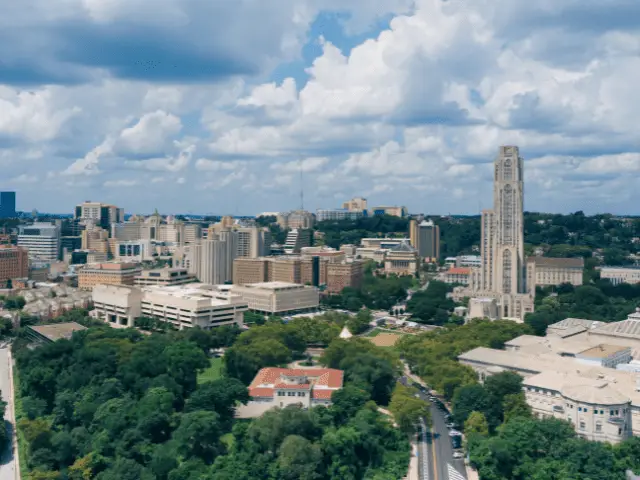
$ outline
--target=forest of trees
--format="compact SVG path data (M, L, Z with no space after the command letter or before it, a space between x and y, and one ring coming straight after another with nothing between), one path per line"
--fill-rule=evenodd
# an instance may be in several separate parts
M477 376L471 368L457 362L457 356L463 353L478 347L502 348L506 342L520 335L532 333L529 326L508 321L500 321L474 320L463 326L451 326L415 336L404 336L399 343L398 347L413 372L420 376L425 382L444 395L448 399L452 399L457 389L463 386L477 383Z
M243 333L230 328L205 331L194 329L145 335L133 329L92 328L75 334L72 338L33 348L15 348L20 408L18 428L25 451L31 480L139 480L201 480L360 479L393 480L405 474L410 453L406 432L394 428L390 420L377 411L377 405L390 405L400 365L397 355L360 338L348 342L336 338L341 327L351 316L330 313L323 320L303 318L284 324L272 321ZM252 421L234 420L235 406L248 401L247 385L260 367L285 365L293 359L302 357L308 344L329 344L320 363L345 371L345 388L334 396L331 408L317 407L307 411L295 407L274 411ZM229 346L225 358L225 375L213 381L198 383L196 374L209 366L208 350L223 345ZM393 406L404 419L415 417L417 405L402 402L402 392L397 392Z

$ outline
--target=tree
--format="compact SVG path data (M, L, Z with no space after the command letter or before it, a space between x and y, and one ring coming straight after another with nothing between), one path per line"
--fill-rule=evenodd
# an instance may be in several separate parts
M216 412L219 416L219 420L223 425L230 426L234 416L236 405L241 403L245 404L249 401L249 397L247 389L239 380L232 378L222 378L211 382L206 382L198 387L186 404L185 411L190 412L201 410Z
M491 408L491 397L483 386L476 384L460 387L456 392L453 399L453 418L458 425L464 425L472 412L485 412Z
M421 418L424 418L427 423L430 423L430 411L428 403L419 398L415 397L415 390L404 386L398 383L394 390L389 406L389 410L393 413L395 421L402 430L407 433L413 433Z
M489 426L486 418L483 413L477 411L473 411L468 417L464 424L464 430L467 436L479 435L487 437L489 433Z
M369 309L362 309L354 316L350 317L346 324L347 327L351 333L355 335L363 332L370 328L370 322L374 319Z
M332 394L332 405L330 409L334 417L335 424L342 424L352 417L371 399L371 395L365 390L349 384L337 391Z
M220 442L220 437L222 433L219 421L219 415L214 412L204 411L197 411L183 414L179 426L174 433L173 438L178 444L178 453L186 460L196 457L207 463L212 463L216 456L222 452L224 448Z
M340 365L340 369L344 370L346 378L354 385L366 390L370 392L372 400L381 405L388 405L395 382L395 372L393 367L390 362L384 359L368 353L363 353L351 358L344 359Z
M322 453L319 447L313 444L305 438L297 435L290 435L285 438L280 447L277 460L278 472L278 478L285 480L314 480L322 478L318 471L322 461Z
M505 395L503 400L504 424L516 418L531 418L532 416L531 409L527 403L523 392Z

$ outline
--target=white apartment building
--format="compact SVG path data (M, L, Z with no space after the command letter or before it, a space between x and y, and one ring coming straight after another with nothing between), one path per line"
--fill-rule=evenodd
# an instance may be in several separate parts
M267 314L287 314L307 312L317 310L319 305L319 292L317 288L293 283L281 282L264 282L259 283L240 285L234 285L232 288L232 293L240 295L243 301L247 303L250 310L261 312Z
M136 317L151 317L170 323L179 329L197 327L208 329L231 324L242 325L247 304L242 301L239 296L211 285L197 284L175 286L164 286L132 287L99 285L94 288L93 294L96 316L111 324L132 326Z
M58 226L47 223L35 223L31 225L19 225L17 245L27 249L29 258L48 261L54 261L58 260L60 253L60 230Z
M337 209L318 209L316 212L316 218L317 222L326 221L356 220L356 219L364 217L364 212L355 210L341 209L335 208Z
M600 269L600 275L602 279L608 279L612 284L617 285L622 283L635 284L640 283L640 267L619 267L605 266Z

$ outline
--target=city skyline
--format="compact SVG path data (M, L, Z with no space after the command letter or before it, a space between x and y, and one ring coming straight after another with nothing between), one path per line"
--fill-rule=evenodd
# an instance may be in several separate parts
M272 5L167 0L158 3L140 2L66 2L62 13L52 2L30 0L4 12L0 82L0 165L3 169L0 189L18 191L18 209L63 212L86 198L122 205L127 211L242 214L298 208L302 169L306 209L333 208L354 195L366 196L374 204L398 203L416 211L469 214L491 206L492 155L499 145L520 145L528 171L527 204L531 211L636 213L640 198L636 177L640 170L640 154L635 130L638 102L632 79L640 72L632 20L640 15L638 2L613 0L603 5L565 0L548 4L500 1L472 4L458 0L384 0L380 2L309 0Z

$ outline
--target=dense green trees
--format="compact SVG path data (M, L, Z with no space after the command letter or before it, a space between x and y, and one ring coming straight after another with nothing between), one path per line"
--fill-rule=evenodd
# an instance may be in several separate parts
M446 297L447 293L451 290L450 286L443 282L432 280L426 289L415 292L407 303L407 311L412 314L411 320L421 323L439 325L443 325L449 321L450 316L455 304L452 300Z
M413 433L420 419L424 418L427 423L430 423L430 411L429 404L423 400L415 397L416 390L412 388L406 387L398 383L394 390L389 406L389 410L393 413L395 422L405 433Z
M7 405L7 403L3 401L1 394L3 392L0 392L0 419L2 422L2 428L0 428L0 452L4 451L10 439L7 433L7 431L4 425L4 418L5 412Z
M209 365L202 343L202 335L193 331L145 336L131 329L93 328L76 334L69 340L62 340L33 349L21 349L16 356L24 415L17 425L26 443L28 465L34 472L34 478L57 478L59 472L71 479L175 478L194 464L206 467L226 451L220 437L231 429L234 409L238 402L247 402L247 390L235 379L223 379L197 386L196 373Z
M354 220L328 221L318 222L315 228L319 231L324 233L324 243L330 247L337 248L344 244L354 244L359 245L362 238L373 237L396 236L406 236L408 231L409 220L398 217L385 215L383 216L376 216Z
M481 320L475 320L463 326L450 325L445 328L419 335L404 336L397 345L412 370L447 398L452 399L457 388L461 386L476 383L477 377L473 370L457 362L457 356L476 347L502 348L505 342L523 334L532 333L528 326L507 321L500 321L492 322Z
M594 284L575 287L567 284L556 287L549 287L537 290L535 312L526 315L525 322L539 335L545 335L547 326L567 318L582 318L609 322L623 320L640 304L640 285L633 285L623 284L614 286L607 280L597 280Z

